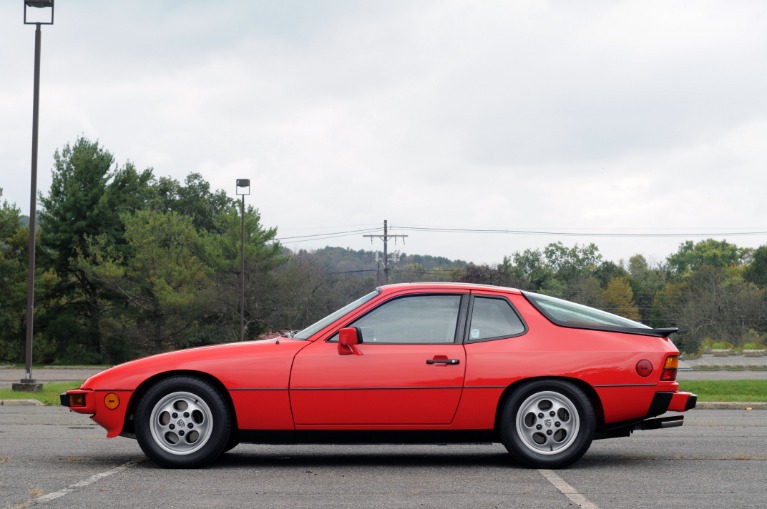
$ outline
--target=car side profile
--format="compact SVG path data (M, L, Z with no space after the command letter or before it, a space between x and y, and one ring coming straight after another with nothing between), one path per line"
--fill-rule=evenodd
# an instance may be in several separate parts
M107 437L126 436L135 438L146 455L160 466L186 468L207 465L239 443L384 443L501 442L519 464L539 468L564 468L584 456L594 439L628 436L634 431L682 426L683 415L663 416L668 412L684 412L696 406L696 395L680 391L677 381L678 351L668 337L677 329L656 329L603 311L540 294L501 287L453 283L416 283L383 286L297 333L274 339L217 345L165 353L125 363L95 374L78 388L61 394L62 405L89 416L107 430Z

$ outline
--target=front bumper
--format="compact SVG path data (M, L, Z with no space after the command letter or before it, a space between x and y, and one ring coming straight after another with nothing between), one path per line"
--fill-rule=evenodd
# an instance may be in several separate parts
M125 390L96 390L83 388L70 390L65 393L60 394L61 405L67 407L72 411L90 416L92 420L107 430L107 435L110 439L122 433L131 396L133 391Z
M96 410L96 403L93 390L87 389L73 389L59 395L61 405L70 408L70 410L80 413L87 414L95 414Z

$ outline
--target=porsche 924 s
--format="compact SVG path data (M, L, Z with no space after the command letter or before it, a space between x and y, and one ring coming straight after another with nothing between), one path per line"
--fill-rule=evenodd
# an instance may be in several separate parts
M500 442L521 465L539 468L565 468L585 454L594 439L629 436L633 431L681 426L684 416L666 412L684 412L696 406L696 395L678 390L678 350L668 338L676 329L657 329L596 309L532 292L483 285L422 283L383 286L299 332L274 339L217 345L159 354L112 367L87 379L80 388L61 394L61 404L90 417L107 430L107 437L125 436L135 438L146 455L160 466L186 468L208 464L239 443L399 443Z

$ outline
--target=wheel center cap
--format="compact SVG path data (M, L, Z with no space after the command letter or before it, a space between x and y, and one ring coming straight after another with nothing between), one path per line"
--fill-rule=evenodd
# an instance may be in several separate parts
M544 421L544 425L548 428L550 428L552 425L552 421L551 419L547 419Z
M185 421L183 419L179 419L177 422L177 426L183 428L185 425Z

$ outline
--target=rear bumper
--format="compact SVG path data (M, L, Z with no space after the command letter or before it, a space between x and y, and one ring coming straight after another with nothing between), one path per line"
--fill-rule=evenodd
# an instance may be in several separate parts
M671 402L668 409L670 411L683 412L695 408L697 403L697 395L686 392L674 392Z
M645 417L648 418L663 414L668 411L683 412L695 408L697 401L697 395L687 392L657 392L654 396L649 409Z
M697 401L697 395L687 392L657 392L654 397L646 416L642 419L612 424L606 427L596 434L595 438L599 439L630 436L634 430L646 430L661 429L683 426L684 417L679 415L659 418L655 417L669 411L682 412L695 408Z

